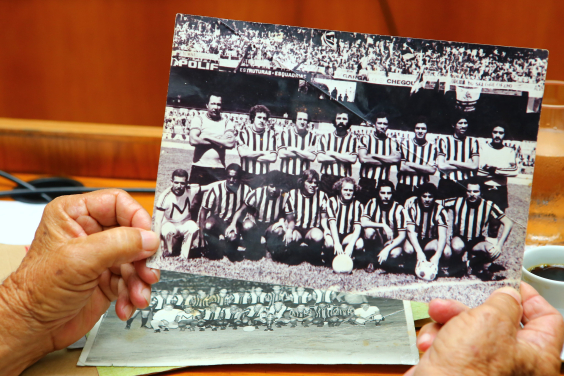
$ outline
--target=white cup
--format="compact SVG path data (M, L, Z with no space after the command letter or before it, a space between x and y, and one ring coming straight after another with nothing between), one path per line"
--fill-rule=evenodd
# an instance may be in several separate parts
M552 280L540 277L528 271L535 267L543 265L564 265L564 246L542 246L525 251L523 260L522 275L522 280L528 283L534 288L554 307L564 316L564 282ZM564 361L564 348L561 357Z

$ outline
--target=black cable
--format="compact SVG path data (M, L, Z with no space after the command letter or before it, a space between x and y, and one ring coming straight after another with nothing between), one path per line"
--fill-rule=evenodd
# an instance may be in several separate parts
M41 192L38 192L36 187L12 175L4 171L0 170L0 176L2 176L7 179L26 188L31 191L35 191L35 195ZM52 198L46 194L45 193L41 193L41 197L45 199L48 202L52 201Z
M130 193L155 193L155 188L133 188L127 187L123 188L103 187L57 187L55 188L35 188L34 190L22 189L16 189L8 191L0 191L0 197L13 196L20 196L49 193L58 194L62 194L83 193L90 192L98 190L107 189L120 189Z

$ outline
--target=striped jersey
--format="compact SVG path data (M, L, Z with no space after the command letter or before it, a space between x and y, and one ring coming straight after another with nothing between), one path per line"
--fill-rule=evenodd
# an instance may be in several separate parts
M332 316L332 309L328 304L326 307L322 307L316 306L315 309L315 317L317 318L326 319Z
M255 212L254 216L257 221L263 223L274 223L285 216L285 212L284 208L288 197L288 192L281 192L277 197L273 198L268 194L268 187L260 187L250 193L245 199L245 203L248 207L253 208Z
M352 233L355 225L360 225L360 220L364 209L362 204L358 201L354 199L347 203L343 202L340 197L331 197L328 202L327 207L327 211L328 221L336 221L337 229L340 235L346 235Z
M343 316L347 317L353 315L354 315L354 307L348 306L350 307L345 308L339 307L334 307L331 313L332 316Z
M295 219L295 226L305 229L310 229L315 227L319 228L321 225L321 214L326 212L328 199L326 194L322 191L318 189L314 195L310 196L305 196L300 189L294 189L288 193L288 198L285 207L285 215L293 214Z
M306 150L317 153L319 137L310 132L305 133L303 136L298 134L293 126L282 133L280 141L280 147L294 147L302 150ZM301 175L303 171L310 169L310 161L296 156L291 158L281 158L280 165L281 172L293 175Z
M363 216L376 223L382 223L388 225L392 230L394 234L394 238L398 237L399 231L406 231L406 219L403 206L395 201L391 204L385 206L380 204L376 198L372 198L365 206ZM381 229L377 228L378 232L385 238L384 233Z
M261 134L253 130L251 125L250 127L245 127L239 132L238 139L239 145L245 145L252 151L277 151L275 132L266 128ZM249 173L258 174L264 174L270 171L271 162L259 162L257 158L241 157L241 165L243 170Z
M447 163L449 161L465 162L470 161L475 156L479 156L479 147L478 140L472 137L467 136L463 139L456 138L452 135L447 135L439 139L438 148L438 156L444 156ZM465 170L464 171L459 170L444 173L446 172L441 172L441 179L449 179L455 181L465 180L474 175L474 172Z
M227 182L225 180L214 183L212 188L208 191L204 197L202 207L203 208L210 211L210 215L216 215L223 220L227 222L231 221L235 212L239 209L244 202L245 197L252 190L247 185L243 184L239 185L237 192L231 191L227 186Z
M170 222L183 222L190 219L190 205L189 196L198 192L192 192L188 189L185 189L184 193L180 196L176 196L169 187L160 195L156 203L156 210L163 211L165 219Z
M349 131L345 136L341 137L337 136L336 132L329 133L320 139L319 152L331 151L343 154L357 154L357 141L353 134ZM352 163L344 163L340 161L336 161L335 163L322 163L321 169L321 173L343 177L352 175Z
M313 315L312 314L311 310L308 308L306 308L302 311L297 310L299 309L295 309L291 311L291 316L295 318L308 318Z
M401 158L402 162L409 162L421 165L436 166L437 151L435 145L428 141L422 146L418 145L413 139L407 139L402 142L401 147ZM398 172L398 183L408 185L414 188L429 181L429 174L404 172L403 172Z
M327 290L315 289L314 291L316 304L323 303L331 304L334 299L336 295L337 294L333 291Z
M203 308L209 306L210 302L210 297L208 296L202 297L198 296L194 296L190 299L189 304L190 306L196 308Z
M453 235L458 236L469 241L482 238L490 219L499 219L505 216L504 212L495 204L489 200L481 199L475 203L471 203L464 197L456 197L444 201L444 207L448 209L452 209L454 213L454 222Z
M428 241L432 239L438 239L438 227L443 227L448 228L448 213L439 203L435 202L431 208L425 208L420 204L418 199L413 200L406 200L405 207L406 221L407 225L411 224L415 226L416 232L419 240L424 241Z
M376 154L388 156L392 154L395 151L399 152L400 150L397 142L389 137L382 139L376 136L375 132L372 133L362 138L359 149L367 149L367 154ZM377 181L384 179L389 179L390 175L390 169L392 164L384 164L381 166L365 163L361 163L360 172L360 177L363 178L373 179Z

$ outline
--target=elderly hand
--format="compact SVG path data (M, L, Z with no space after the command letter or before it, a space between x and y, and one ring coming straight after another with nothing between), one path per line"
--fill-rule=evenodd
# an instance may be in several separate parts
M123 320L128 319L136 308L142 308L148 305L151 293L150 284L159 281L159 271L146 267L145 259L156 252L159 242L158 236L150 230L151 217L129 194L119 190L105 190L82 195L60 197L47 205L31 246L17 271L11 274L0 287L0 316L0 369L7 374L16 374L48 352L66 347L85 335L108 308L111 302L117 299L116 313Z
M522 282L521 293L508 287L495 291L484 304L472 310L462 304L454 301L434 300L430 303L429 314L437 322L423 327L419 335L417 344L420 351L426 351L419 364L408 371L405 376L426 375L486 375L490 376L503 375L559 375L561 363L560 355L564 339L564 320L558 311L554 308L529 285ZM525 325L522 329L519 325L520 321Z

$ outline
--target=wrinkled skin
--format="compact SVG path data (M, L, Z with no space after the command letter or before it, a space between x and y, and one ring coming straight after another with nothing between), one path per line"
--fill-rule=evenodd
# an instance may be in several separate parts
M435 300L430 303L429 314L437 323L427 324L421 329L417 343L419 350L425 352L419 364L408 371L405 376L432 375L470 375L474 376L529 375L547 376L560 374L560 354L564 339L564 321L558 311L550 305L529 284L521 283L521 293L509 287L498 290L492 294L484 304L471 310L461 303L449 300ZM525 325L521 330L520 321Z
M146 308L150 299L150 284L159 281L160 272L146 267L144 260L155 252L159 243L157 235L150 230L151 219L148 213L125 192L118 190L105 190L81 195L60 197L47 205L31 246L17 271L11 274L0 287L0 315L4 318L0 325L0 368L6 375L17 374L48 352L64 348L76 341L86 334L109 307L112 301L116 300L116 314L123 320L128 319L136 308Z

